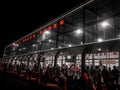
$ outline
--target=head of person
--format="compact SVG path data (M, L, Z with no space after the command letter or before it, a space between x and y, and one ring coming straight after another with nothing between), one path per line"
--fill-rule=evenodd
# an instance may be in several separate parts
M116 69L116 66L113 66L113 69Z
M102 61L99 61L99 64L102 65Z

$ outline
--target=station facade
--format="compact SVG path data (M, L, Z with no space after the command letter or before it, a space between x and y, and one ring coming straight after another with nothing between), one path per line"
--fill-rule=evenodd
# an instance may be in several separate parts
M44 25L40 27L33 32L6 46L4 51L3 58L1 58L0 62L7 63L12 63L13 65L20 64L24 64L27 66L32 66L36 64L40 67L49 66L47 65L57 66L57 65L61 66L65 64L69 67L72 65L79 67L85 68L85 66L93 66L99 65L100 60L101 61L103 65L108 66L106 67L120 66L120 13L120 7L118 1L119 0L112 1L114 0L89 0L75 7L51 21Z

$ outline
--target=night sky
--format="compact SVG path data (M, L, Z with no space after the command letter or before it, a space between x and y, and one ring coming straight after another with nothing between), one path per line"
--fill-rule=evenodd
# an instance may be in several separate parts
M86 0L83 0L50 0L27 0L29 1L23 0L25 1L18 0L14 1L14 2L10 0L11 1L3 1L5 2L1 3L2 5L1 9L2 9L0 13L1 13L0 21L1 21L0 38L0 57L2 57L4 50L5 46L11 43L28 34L36 29L41 26L45 24L51 20L57 17L65 12L70 9L77 5L78 5L84 1Z

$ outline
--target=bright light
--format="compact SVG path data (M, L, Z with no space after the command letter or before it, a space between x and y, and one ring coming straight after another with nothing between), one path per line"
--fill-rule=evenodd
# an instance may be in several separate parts
M62 48L60 45L58 48Z
M45 31L47 32L43 32L46 34L50 34L50 31Z
M16 46L20 46L18 44L14 43L11 45Z
M23 50L27 49L25 48L24 46Z
M84 42L81 42L81 46L83 43Z
M101 51L101 48L98 48L98 51Z
M69 43L68 47L72 47L71 43L70 45Z
M71 59L71 56L69 55L68 54L67 59Z
M81 34L82 32L82 30L81 29L77 29L75 32L77 33L75 34Z
M96 41L101 42L104 40L102 38L97 38L99 39Z
M22 49L19 49L20 52Z
M50 39L47 41L52 42L52 40Z
M14 46L15 46L15 43L11 44Z
M54 50L54 48L51 48L51 50Z
M32 46L35 47L37 45L33 44Z
M108 21L105 21L101 23L101 26L104 28L110 25Z
M45 31L42 36L42 40L45 40L47 37L47 35L50 35L50 31Z

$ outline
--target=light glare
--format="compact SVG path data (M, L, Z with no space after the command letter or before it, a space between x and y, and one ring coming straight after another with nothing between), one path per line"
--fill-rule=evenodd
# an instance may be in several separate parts
M102 42L104 40L102 38L98 38L98 42Z
M109 22L107 21L105 21L101 23L101 26L104 28L108 26L109 26Z
M81 29L77 29L76 32L76 34L81 34L82 32L82 30Z
M48 31L46 31L45 34L50 34L50 32Z

